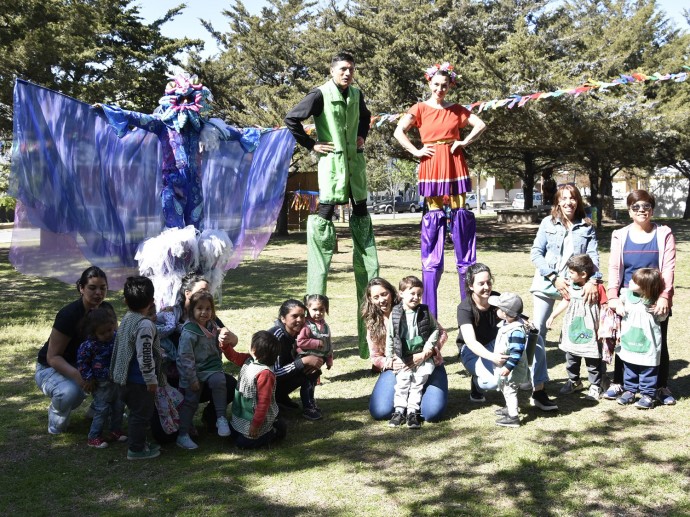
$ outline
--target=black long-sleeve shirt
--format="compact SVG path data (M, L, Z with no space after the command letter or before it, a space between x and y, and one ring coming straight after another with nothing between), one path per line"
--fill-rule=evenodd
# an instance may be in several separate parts
M284 122L293 135L298 143L309 150L312 150L316 142L305 132L302 122L312 116L317 117L323 113L324 105L323 94L318 87L311 90L286 116ZM369 130L371 114L366 106L363 93L360 90L359 105L359 116L358 135L366 140ZM347 98L349 91L349 87L341 92L344 98Z

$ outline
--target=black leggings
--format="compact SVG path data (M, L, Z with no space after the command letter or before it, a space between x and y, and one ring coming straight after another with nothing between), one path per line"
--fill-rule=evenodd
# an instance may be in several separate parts
M332 219L336 205L332 204L319 204L318 212L317 212L319 216L329 221ZM366 205L366 200L355 202L351 199L352 204L353 208L353 215L358 216L366 216L368 212Z

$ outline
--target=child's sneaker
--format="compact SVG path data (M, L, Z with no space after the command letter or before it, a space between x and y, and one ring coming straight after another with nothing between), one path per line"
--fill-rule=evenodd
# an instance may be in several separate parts
M128 438L126 435L125 435L120 431L111 431L106 440L110 442L126 442Z
M555 411L559 409L556 403L549 399L548 395L544 389L533 392L533 393L530 399L530 404L544 411Z
M642 395L640 399L635 403L635 407L639 409L650 409L654 408L654 399L648 395Z
M407 419L407 427L410 429L421 429L421 416L419 412L415 411L408 414Z
M470 401L476 403L482 403L486 401L483 393L480 389L476 384L476 376L472 376L471 381Z
M321 411L312 405L313 406L308 406L304 409L303 413L303 417L309 420L313 421L321 419L322 415Z
M602 391L600 387L595 385L590 385L588 392L585 396L586 399L598 402L601 397Z
M393 413L392 417L388 423L389 427L397 427L403 425L403 424L406 420L404 413L402 413L398 411L397 411Z
M623 393L623 387L619 384L615 383L611 383L608 389L603 393L602 398L609 400L617 400Z
M496 420L496 425L506 427L511 427L516 428L520 427L520 420L519 416L512 417L508 415L503 416L503 417Z
M178 435L176 442L177 446L187 450L193 450L198 448L198 446L191 438L188 433L183 435Z
M635 401L635 393L634 393L630 391L624 391L621 396L616 399L618 404L622 405L626 405L633 404Z
M665 387L657 389L657 400L663 405L676 405L676 400L673 396L669 388Z
M97 448L99 449L103 449L108 447L108 443L104 440L99 437L95 437L97 438L89 438L87 443L89 447Z
M156 449L144 448L142 451L136 452L128 450L127 455L127 460L145 460L154 458L160 456L160 449Z
M565 395L571 394L577 391L580 391L584 389L584 387L581 381L573 382L572 380L568 380L566 384L560 389L560 394Z
M495 415L500 417L507 416L508 416L508 408L506 407L501 407L503 408L496 409L494 413L495 413Z
M224 417L219 417L216 422L216 426L218 435L222 437L228 437L231 433L227 419Z

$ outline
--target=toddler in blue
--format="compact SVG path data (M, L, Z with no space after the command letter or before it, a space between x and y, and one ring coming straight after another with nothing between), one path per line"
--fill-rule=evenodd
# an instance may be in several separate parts
M88 446L98 448L106 448L109 441L123 442L127 440L127 436L123 434L121 428L124 405L120 397L117 385L110 380L109 373L117 326L116 316L110 308L101 307L88 313L85 319L85 333L88 337L79 347L77 355L77 366L80 373L85 382L84 390L93 394L94 401L91 406L94 412L94 417L88 435ZM109 419L110 425L110 432L105 440L102 436L103 428Z

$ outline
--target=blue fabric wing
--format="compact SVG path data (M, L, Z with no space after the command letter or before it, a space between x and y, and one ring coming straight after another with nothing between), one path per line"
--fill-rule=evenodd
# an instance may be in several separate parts
M126 277L137 272L134 256L141 241L160 234L163 228L159 195L161 187L161 152L157 135L140 129L129 131L121 138L90 105L22 80L17 80L14 92L14 135L9 192L18 200L10 254L11 263L22 273L56 278L72 284L89 264L97 265L107 272L111 289L120 289ZM294 148L294 139L286 129L257 134L253 129L234 141L222 141L212 150L201 153L200 169L205 199L203 228L222 229L228 233L236 250L230 267L236 267L245 256L257 257L268 241L282 204L289 165ZM226 127L234 136L238 129ZM254 152L244 152L255 146Z

